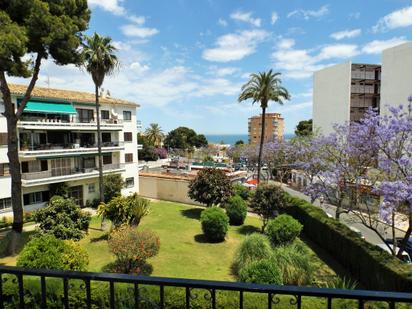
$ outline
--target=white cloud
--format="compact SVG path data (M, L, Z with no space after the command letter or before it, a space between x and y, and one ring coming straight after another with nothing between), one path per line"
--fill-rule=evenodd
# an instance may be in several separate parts
M127 51L131 49L131 45L129 43L120 41L113 41L113 45L116 49L124 51Z
M137 73L138 74L142 74L147 71L149 70L149 66L143 64L143 65L139 62L133 62L132 64L131 62L130 68L132 71Z
M375 40L370 42L363 46L362 51L363 52L367 54L379 54L385 49L390 48L403 43L407 42L406 38L404 36L400 37L395 37L391 39L385 40Z
M271 19L271 24L274 25L277 21L279 18L278 14L276 13L278 12L272 12Z
M224 27L226 27L228 25L227 21L221 18L219 18L218 23L220 25Z
M359 54L359 53L357 45L351 44L335 44L333 45L329 45L322 48L317 58L318 61L335 58L349 58Z
M248 23L256 27L260 27L261 25L261 19L259 18L253 18L252 16L252 12L250 12L234 11L230 16L231 19L239 21Z
M127 17L130 21L135 23L139 25L143 25L144 24L146 20L144 16L138 16L132 15Z
M232 74L237 73L241 70L239 68L233 67L217 67L213 66L210 70L210 74L215 75L219 77L225 77L223 76L234 75Z
M331 34L330 37L336 40L341 40L345 38L353 38L359 36L361 33L361 29L355 29L351 30L345 30L337 32Z
M281 39L278 44L277 47L280 49L288 49L292 48L295 44L295 40L294 39L290 39L284 38L286 39Z
M310 102L297 103L297 104L292 103L283 105L282 106L278 106L277 109L282 113L292 112L301 110L306 109L310 107L312 107L312 102L308 101Z
M122 31L124 35L134 37L144 38L152 36L158 33L159 31L155 28L141 27L136 25L130 24L121 27L121 31Z
M216 47L204 50L202 56L206 60L210 61L223 62L227 62L242 59L247 56L254 53L258 44L265 40L268 36L267 32L263 30L246 30L235 33L231 33L221 36L216 40L215 45Z
M98 7L104 10L112 13L116 15L121 15L125 14L125 9L120 4L121 0L88 0L88 4L92 7Z
M306 21L307 20L311 18L320 18L328 14L329 12L329 10L328 5L323 5L317 10L308 10L298 9L290 12L287 16L289 18L295 16L299 17L303 17Z
M412 25L412 6L409 6L393 12L379 19L377 23L372 29L375 32L384 31L402 27L406 27Z

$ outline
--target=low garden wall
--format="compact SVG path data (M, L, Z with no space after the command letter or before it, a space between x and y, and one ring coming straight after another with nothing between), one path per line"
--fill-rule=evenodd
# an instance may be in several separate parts
M162 200L184 203L188 204L201 205L197 202L193 200L188 197L188 188L189 182L191 178L182 176L167 175L150 173L139 173L139 194L144 197Z
M368 289L407 292L412 292L412 266L403 263L399 260L375 246L363 240L346 226L335 220L327 217L324 211L304 200L293 197L286 193L288 205L287 212L303 224L303 233L310 239L327 251L351 273L363 285Z

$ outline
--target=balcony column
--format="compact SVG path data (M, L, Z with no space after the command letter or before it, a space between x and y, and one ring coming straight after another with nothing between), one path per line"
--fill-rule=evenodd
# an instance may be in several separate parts
M31 150L34 150L34 142L33 131L30 131L30 135L31 145Z

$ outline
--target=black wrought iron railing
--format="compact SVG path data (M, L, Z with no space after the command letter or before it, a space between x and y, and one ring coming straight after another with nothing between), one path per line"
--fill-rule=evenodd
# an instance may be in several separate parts
M0 266L0 308L153 308L391 308L412 308L412 293L407 293L355 290L326 289L311 287L303 287L251 284L232 282L213 281L152 277L118 274L25 269L14 267Z

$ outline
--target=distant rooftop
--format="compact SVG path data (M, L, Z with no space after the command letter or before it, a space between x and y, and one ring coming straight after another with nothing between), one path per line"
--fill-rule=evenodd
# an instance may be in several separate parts
M36 86L33 90L31 97L41 99L47 99L51 98L63 100L76 103L95 103L95 94L93 93L77 91L39 87ZM137 107L141 106L136 103L121 99L119 99L107 96L99 96L100 103L108 104L127 105ZM27 88L27 85L9 84L9 87L12 94L18 96L23 96Z

